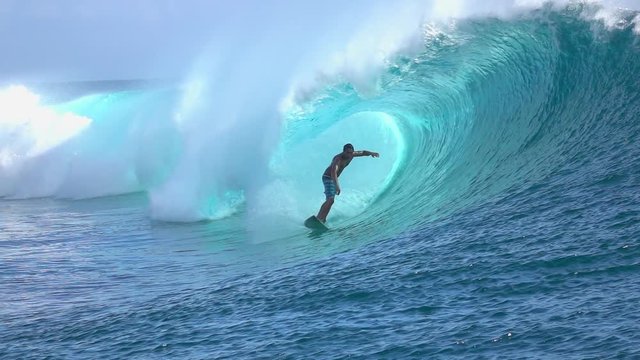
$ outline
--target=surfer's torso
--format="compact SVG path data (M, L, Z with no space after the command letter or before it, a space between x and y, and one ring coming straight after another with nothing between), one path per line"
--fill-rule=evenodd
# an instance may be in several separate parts
M333 165L334 167L337 163L338 168L337 169L337 176L340 176L341 173L349 164L352 161L353 157L350 157L347 159L342 156L342 152L333 158L331 165L327 167L323 174L323 177L327 177L330 178L332 177L331 173Z

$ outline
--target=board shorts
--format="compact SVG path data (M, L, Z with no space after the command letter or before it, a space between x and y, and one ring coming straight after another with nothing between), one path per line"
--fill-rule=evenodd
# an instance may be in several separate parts
M326 196L327 199L334 197L335 197L336 193L336 185L334 181L329 177L323 176L322 179L325 191L324 192Z

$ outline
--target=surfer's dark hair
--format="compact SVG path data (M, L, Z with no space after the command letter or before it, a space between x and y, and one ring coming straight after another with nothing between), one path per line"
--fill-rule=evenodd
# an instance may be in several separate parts
M350 143L348 143L343 146L343 151L346 151L348 149L354 150L354 146Z

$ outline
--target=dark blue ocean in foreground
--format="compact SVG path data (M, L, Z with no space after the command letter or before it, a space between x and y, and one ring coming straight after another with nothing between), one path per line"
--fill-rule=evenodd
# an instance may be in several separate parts
M75 113L55 144L17 139L24 129L1 132L0 217L0 359L226 358L231 359L415 358L578 359L640 358L640 77L640 38L631 24L637 13L622 13L620 26L612 29L582 15L589 9L545 8L508 21L489 18L462 21L444 31L425 31L424 46L417 54L399 54L376 79L377 91L365 94L349 81L332 81L318 94L287 114L277 143L268 157L241 150L245 142L268 135L266 124L256 125L253 136L235 138L236 162L220 164L226 152L207 131L189 129L189 113L173 114L181 89L166 84L112 83L70 84L62 95L43 97L57 113ZM345 141L382 154L380 159L358 158L342 173L343 189L329 218L330 232L311 233L300 224L322 203L321 172ZM8 150L29 149L24 157L10 157Z

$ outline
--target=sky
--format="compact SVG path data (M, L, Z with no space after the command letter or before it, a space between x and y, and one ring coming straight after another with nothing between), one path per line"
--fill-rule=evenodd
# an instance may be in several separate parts
M56 79L75 78L79 79L98 78L136 78L173 72L197 52L205 37L207 8L200 11L186 11L179 6L177 1L163 0L100 1L84 0L0 0L0 45L4 58L0 65L0 79ZM210 17L215 19L215 13Z
M0 82L16 80L35 81L131 79L176 77L186 72L198 56L214 43L246 43L265 41L265 35L278 36L274 31L287 31L288 42L302 41L312 33L308 28L329 29L329 22L342 17L334 11L342 7L341 1L331 0L326 1L246 0L231 1L211 0L0 0Z

